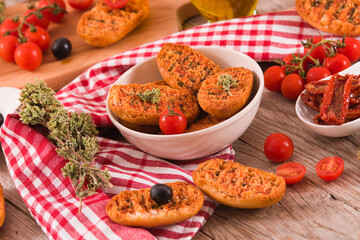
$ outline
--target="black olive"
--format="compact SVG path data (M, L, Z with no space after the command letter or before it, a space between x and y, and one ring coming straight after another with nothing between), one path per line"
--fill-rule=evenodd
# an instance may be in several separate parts
M0 127L4 122L4 118L2 114L0 112Z
M63 59L69 56L71 52L72 48L71 42L66 38L57 38L52 45L52 52L55 57L59 60Z
M160 205L168 203L172 199L173 193L172 189L168 186L164 184L157 184L153 186L150 191L150 195L153 201Z

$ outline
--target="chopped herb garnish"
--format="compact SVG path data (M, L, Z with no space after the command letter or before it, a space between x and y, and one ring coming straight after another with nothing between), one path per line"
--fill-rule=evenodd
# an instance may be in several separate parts
M217 85L222 85L222 86L228 95L232 96L231 91L230 93L230 88L233 87L237 87L238 85L236 81L237 80L234 80L230 74L222 74L224 75L219 75Z
M161 94L160 89L156 88L151 89L153 90L147 90L144 92L139 94L140 99L145 102L150 102L154 104L156 104L160 102L160 100Z

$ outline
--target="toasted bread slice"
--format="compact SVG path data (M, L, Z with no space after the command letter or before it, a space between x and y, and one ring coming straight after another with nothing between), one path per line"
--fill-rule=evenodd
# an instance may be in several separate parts
M117 42L138 26L142 22L143 22L150 12L149 7L148 0L129 0L125 7L120 9L114 9L106 5L102 0L98 0L98 1L94 8L84 13L80 18L77 25L77 34L93 47L105 47Z
M195 184L207 195L221 204L237 208L244 208L248 209L257 208L263 208L271 206L281 200L285 192L286 186L285 180L280 176L254 168L246 167L238 163L221 159L212 159L200 164L197 169L193 171L192 176Z
M199 107L196 98L190 93L181 91L181 90L172 88L166 85L164 81L157 81L145 84L139 84L117 85L112 86L109 93L108 104L111 111L124 121L134 124L143 125L148 125L159 126L159 119L162 113L169 108L176 108L182 111L186 117L189 123L193 122L199 114ZM141 99L140 94L157 91L159 91L158 100L160 101L156 103L149 101L145 101Z
M216 73L222 69L211 60L206 57L199 52L186 45L168 43L163 45L160 51L157 56L157 64L160 72L163 78L169 86L175 88L189 91L196 94L200 88L201 84L207 76L212 75Z
M166 183L173 191L173 196L170 202L162 205L159 205L150 198L150 188L130 191L124 191L113 197L106 206L106 211L109 217L115 222L128 226L145 227L147 228L173 224L187 220L198 213L202 207L204 202L204 194L199 189L192 185L184 182Z
M250 96L253 84L253 73L245 68L239 67L237 68L227 68L220 72L207 78L202 84L197 96L201 108L208 113L216 118L223 119L233 116L236 113L245 105Z
M196 119L193 123L189 124L185 132L192 132L204 129L215 125L223 121L222 119L218 119L213 117L213 116L207 114L207 115L201 118Z
M5 200L3 192L3 188L1 184L0 185L0 228L3 224L5 219Z

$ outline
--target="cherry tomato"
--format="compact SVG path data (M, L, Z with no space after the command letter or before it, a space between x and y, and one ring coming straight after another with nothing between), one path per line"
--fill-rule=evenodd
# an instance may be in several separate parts
M314 67L308 70L307 74L306 75L306 83L311 83L309 82L317 81L326 77L332 75L330 71L326 68L321 66L319 67Z
M104 0L105 4L112 8L117 9L122 8L127 4L128 0Z
M26 19L26 21L27 23L42 27L42 28L46 30L48 28L50 21L48 12L44 11L40 13L41 15L41 17L40 18L35 15L37 14L33 13L38 9L36 8L32 9L28 9L24 14L24 16L28 16ZM29 15L30 14L32 15Z
M6 19L1 23L0 28L0 37L4 37L2 36L7 35L8 30L10 34L14 36L18 37L19 35L17 30L14 30L18 28L20 24L20 19L19 21L15 21L12 19ZM25 29L26 28L25 23L23 29Z
M93 1L94 0L68 0L68 2L70 5L72 7L78 10L82 10L81 11L88 9L92 5Z
M283 79L281 86L281 92L283 96L287 98L292 100L297 98L301 93L304 90L305 82L300 76L299 74L293 73L288 75Z
M306 172L306 168L302 164L295 162L288 162L281 165L277 168L276 175L281 176L283 177L287 185L288 184L294 184L300 181L304 176Z
M324 180L327 181L332 181L336 179L342 174L344 167L344 162L342 158L335 156L331 157L327 157L320 160L316 165L316 171L319 177Z
M19 45L19 41L18 40L15 36L11 35L10 35L0 38L0 57L6 61L9 62L15 62L14 54L15 50Z
M283 67L279 66L271 66L271 67L264 71L264 82L265 86L268 90L276 92L280 92L281 90L281 84L286 75L285 70Z
M187 124L187 120L184 114L179 110L175 108L173 109L169 109L164 111L161 115L159 120L159 124L161 131L165 134L178 134L182 133L186 130Z
M38 4L39 9L40 8L45 7L51 5L57 4L61 8L64 10L66 10L66 5L64 1L65 0L40 0ZM60 12L56 14L55 14L51 12L55 10L51 8L43 11L49 14L49 18L51 22L58 22L64 17L65 13L66 12L60 11Z
M325 67L333 74L337 73L351 66L351 62L350 61L345 55L339 53L332 57L327 57L324 61L324 67Z
M27 42L25 43L20 45L16 48L14 56L15 56L15 61L17 65L18 65L25 70L29 70L30 71L34 70L40 66L42 59L42 52L39 46L36 44L32 42Z
M291 65L298 66L299 64L300 63L296 63L292 62L294 59L292 54L290 54L286 56L283 60L284 61L286 65ZM303 61L303 65L302 66L305 72L307 72L308 68L308 63L307 61ZM299 69L296 70L291 73L299 73ZM296 53L295 55L297 55Z
M35 28L29 28L25 31L24 35L26 38L28 42L33 42L39 46L43 53L44 52L45 52L49 46L50 42L50 36L48 32L46 30L39 26L35 26Z
M315 59L319 60L320 64L323 64L324 60L327 56L326 54L327 52L326 48L324 45L320 45L316 47L311 51L310 56ZM324 39L323 38L319 36L314 36L312 39L312 43L315 44L316 44ZM306 55L311 49L311 47L307 48L304 48L304 54ZM313 60L309 58L307 58L307 61L312 64L315 64Z
M286 135L281 133L273 133L266 138L264 145L264 151L265 155L270 161L278 163L287 161L293 154L294 146L292 140Z
M357 40L351 37L345 37L345 42L346 46L343 48L338 48L338 52L347 56L351 63L353 63L357 61L360 57L360 41Z

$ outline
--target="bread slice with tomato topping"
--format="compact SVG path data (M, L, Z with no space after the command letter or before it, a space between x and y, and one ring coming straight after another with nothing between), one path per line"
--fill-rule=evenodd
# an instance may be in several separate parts
M212 159L202 163L193 171L192 176L195 184L208 196L220 203L231 207L248 209L269 207L280 201L285 193L286 185L284 178L278 176L272 173L266 172L255 168L247 167L236 162L223 160L224 159Z
M115 9L105 4L103 0L99 0L93 9L84 13L80 18L77 25L77 34L93 47L106 47L118 41L124 37L146 19L150 12L148 0L129 0L125 6L125 7L119 9Z
M113 197L106 205L106 211L108 215L113 221L123 225L149 228L173 224L184 221L196 215L202 207L204 202L204 194L196 187L190 184L183 182L166 183L172 190L173 194L172 199L168 203L161 205L158 204L151 198L150 193L151 188L128 191L124 191Z
M209 77L203 82L197 95L198 101L202 109L214 117L220 119L229 118L238 112L247 102L251 94L253 83L253 73L248 69L240 67L234 67L232 68L227 68Z
M1 184L0 185L0 228L3 224L5 219L5 200L3 192L3 188Z
M189 91L194 94L195 94L199 91L201 84L207 77L216 73L222 69L219 66L199 52L192 48L186 45L178 44L166 43L161 49L156 58L159 70L163 78L169 86L179 89Z
M146 125L159 126L159 119L162 113L169 108L176 108L183 112L186 118L189 123L193 122L199 114L199 107L195 96L187 92L172 88L166 85L164 81L157 81L144 84L138 84L116 85L112 86L109 93L108 103L109 109L122 120L129 123L140 125Z

